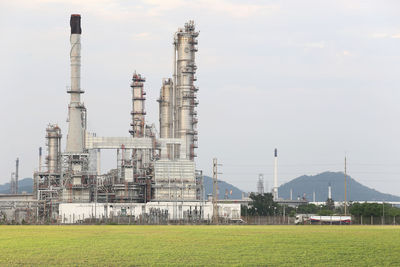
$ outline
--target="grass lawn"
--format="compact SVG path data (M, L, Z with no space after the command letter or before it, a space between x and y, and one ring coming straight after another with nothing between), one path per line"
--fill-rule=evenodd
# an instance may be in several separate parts
M143 265L193 265L284 266L400 266L400 226L394 226L236 226L117 226L108 225L106 226L0 226L0 266L25 265L23 266L39 265L43 266L56 265L132 266Z

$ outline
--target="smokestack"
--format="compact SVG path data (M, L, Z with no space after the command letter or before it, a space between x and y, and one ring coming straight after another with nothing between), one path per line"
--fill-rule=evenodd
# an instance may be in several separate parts
M17 158L16 161L16 165L15 180L15 193L18 194L18 186L19 170L19 158Z
M332 199L331 185L329 182L328 189L328 199Z
M82 30L81 29L81 16L78 14L72 14L70 19L71 35L74 34L81 34Z
M292 187L290 190L290 200L294 200L292 198L293 192Z
M277 150L275 147L274 154L274 181L273 196L275 201L279 200L278 199L278 186L277 169Z
M85 121L84 122L85 109L81 101L80 96L83 92L80 86L81 55L81 45L80 41L81 35L81 24L80 26L81 16L77 14L73 14L70 19L71 33L70 39L71 47L70 55L71 67L71 89L67 92L71 95L69 107L69 126L67 140L66 152L70 152L79 153L83 152Z

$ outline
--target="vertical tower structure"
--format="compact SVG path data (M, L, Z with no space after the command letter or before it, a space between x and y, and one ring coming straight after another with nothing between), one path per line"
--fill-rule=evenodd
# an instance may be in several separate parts
M145 96L146 94L143 88L144 86L145 78L135 72L134 72L131 85L132 91L132 113L131 111L132 119L132 124L131 122L132 129L130 132L132 136L137 138L144 137L145 133Z
M174 111L173 90L173 84L172 79L164 79L163 82L160 93L160 97L158 101L159 103L159 107L160 115L159 113L160 127L160 138L173 138L174 133L173 132L173 116Z
M176 32L174 40L175 55L174 86L175 107L174 114L174 137L184 139L186 150L186 158L193 160L195 156L194 150L197 146L197 134L196 127L197 121L195 108L198 104L196 97L197 87L194 86L194 81L196 81L195 73L197 68L195 62L195 54L197 51L197 39L199 33L195 31L195 26L193 21L190 21L185 24L184 29L180 29Z
M264 176L263 174L259 174L259 177L257 185L257 192L258 194L263 195L264 193Z
M329 182L328 189L328 199L331 200L332 198L331 185Z
M18 194L18 188L19 184L18 186L19 180L19 158L16 159L16 164L15 179L15 193Z
M50 124L46 129L46 134L48 153L46 160L48 171L50 173L57 173L60 171L61 159L61 129L56 125L52 125Z
M278 199L278 177L277 170L278 172L277 163L277 158L278 160L277 154L277 150L275 147L274 154L274 180L273 197L276 202Z
M80 95L85 92L81 90L80 83L81 59L81 45L80 41L81 37L81 16L77 14L72 14L70 20L71 34L70 38L71 48L70 54L71 68L71 89L67 92L71 95L69 107L69 125L66 150L67 153L82 153L84 148L84 136L86 125L86 110L84 106L81 102Z

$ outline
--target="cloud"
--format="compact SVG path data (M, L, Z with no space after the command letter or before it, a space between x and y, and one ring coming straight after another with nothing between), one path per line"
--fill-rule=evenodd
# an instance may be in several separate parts
M197 2L204 8L202 9L208 9L215 12L230 15L231 17L242 18L246 18L254 16L262 16L270 14L279 10L279 5L257 4L253 4L235 3L228 1L220 1L206 0Z
M342 50L342 55L345 56L350 56L351 54L348 50L344 50L343 52Z
M153 39L153 35L151 33L147 32L141 32L143 33L134 34L132 37L133 40L151 40Z
M108 19L119 20L125 20L129 19L133 16L146 17L155 17L164 15L167 11L182 10L186 11L190 14L195 12L198 13L202 11L221 14L236 18L247 18L255 16L265 16L279 10L279 6L275 4L252 4L222 0L218 1L210 0L194 0L190 1L182 0L146 0L131 2L127 1L105 0L87 0L83 1L79 0L16 0L6 5L27 9L33 9L40 10L53 8L55 4L60 5L60 4L74 8L81 13L91 13Z
M319 41L321 42L315 42L307 43L303 46L310 48L321 48L319 49L325 48L325 42L323 41Z
M371 34L370 37L374 39L393 38L396 39L400 38L400 33L393 34L383 33L373 33L375 34Z
M389 35L386 33L374 33L369 36L374 39L387 38Z

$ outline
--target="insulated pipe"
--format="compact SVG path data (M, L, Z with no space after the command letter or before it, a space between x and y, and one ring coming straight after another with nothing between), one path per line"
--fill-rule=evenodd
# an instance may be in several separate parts
M70 39L71 47L70 55L71 67L71 89L67 92L71 95L69 107L69 127L68 131L66 152L70 152L79 153L83 152L84 140L84 120L83 122L84 113L83 115L84 108L80 101L80 94L84 92L81 91L80 82L81 58L81 45L80 41L81 35L81 16L76 14L72 14L70 19L71 33Z

